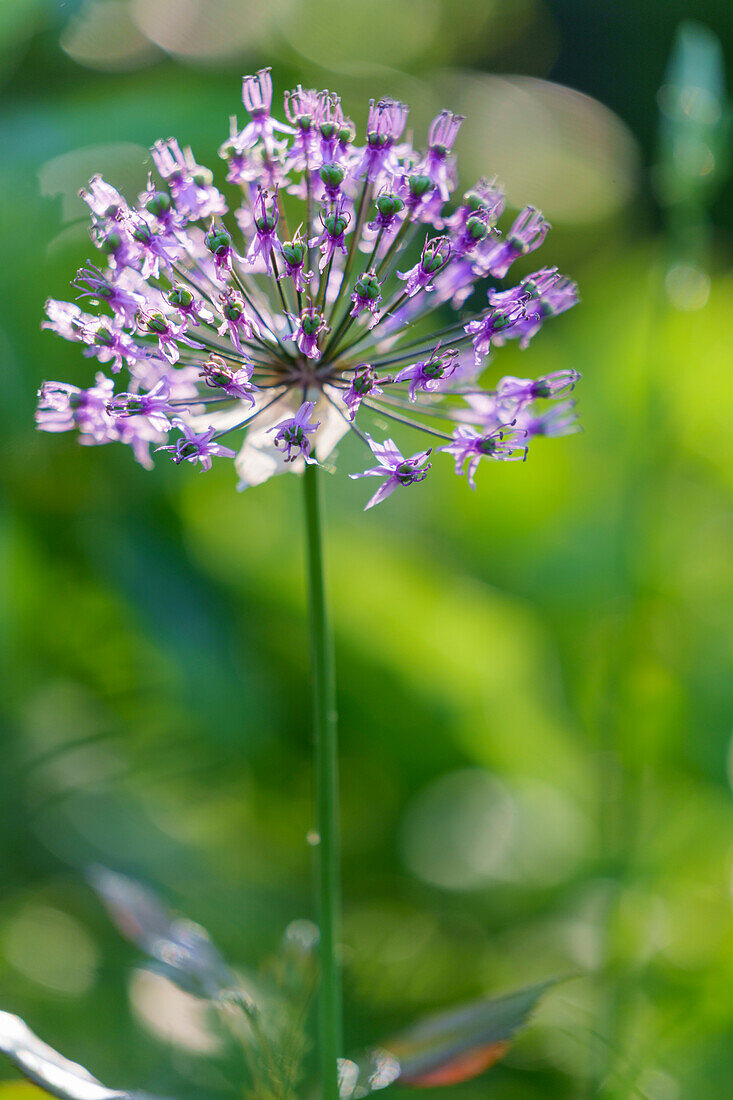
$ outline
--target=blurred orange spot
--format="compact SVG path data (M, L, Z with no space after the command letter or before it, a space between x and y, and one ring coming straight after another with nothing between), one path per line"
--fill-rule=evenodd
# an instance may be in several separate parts
M402 1076L400 1083L416 1087L435 1087L456 1084L472 1079L485 1071L502 1058L512 1044L507 1040L503 1040L463 1053L448 1064L416 1076Z

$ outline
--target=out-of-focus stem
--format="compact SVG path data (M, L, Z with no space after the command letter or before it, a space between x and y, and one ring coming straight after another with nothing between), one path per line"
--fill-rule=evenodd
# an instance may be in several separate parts
M337 722L334 665L330 625L327 617L324 586L319 471L317 464L307 465L303 479L304 484L313 696L313 723L315 754L317 884L320 934L319 1049L323 1100L338 1100L338 1059L342 1051L342 999L340 964L337 956L341 914Z

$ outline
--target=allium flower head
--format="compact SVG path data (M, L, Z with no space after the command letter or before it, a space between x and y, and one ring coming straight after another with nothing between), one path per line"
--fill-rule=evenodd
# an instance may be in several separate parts
M547 321L577 304L577 286L550 265L528 273L523 259L541 245L550 227L539 211L528 205L502 233L505 198L496 179L482 179L455 196L459 173L453 149L464 118L445 109L433 120L421 149L405 139L408 106L389 98L371 100L361 139L335 93L300 86L284 95L284 122L278 118L269 68L243 78L244 128L233 115L219 150L238 198L229 208L211 173L175 137L155 142L152 153L155 170L138 196L127 197L97 175L80 194L91 214L91 238L99 257L80 268L72 284L77 301L48 300L45 327L72 342L122 380L119 386L101 373L87 390L55 381L42 384L36 422L46 432L77 430L82 444L126 443L141 464L152 466L151 447L181 464L192 463L207 471L215 457L234 457L241 489L285 470L300 472L306 462L323 462L348 431L368 448L372 466L356 476L383 478L368 507L425 478L430 453L449 455L471 484L482 458L505 461L523 458L533 437L565 435L577 429L574 404L567 398L580 376L571 367L535 378L506 377L492 385L479 382L488 358L510 338L524 348ZM405 458L395 441L375 442L369 432L387 419L406 433L428 433L434 444ZM514 264L523 266L519 277L505 282Z

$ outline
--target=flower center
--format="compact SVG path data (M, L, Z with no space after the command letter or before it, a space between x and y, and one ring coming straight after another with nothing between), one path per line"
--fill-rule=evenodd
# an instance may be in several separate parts
M416 468L406 461L396 466L395 475L402 484L409 484L413 481L417 471L414 469Z

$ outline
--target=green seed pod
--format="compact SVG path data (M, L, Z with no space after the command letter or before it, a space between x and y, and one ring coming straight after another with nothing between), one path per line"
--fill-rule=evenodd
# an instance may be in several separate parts
M159 314L152 314L147 321L147 328L152 332L160 334L166 334L168 327L167 323L162 315L158 313Z
M107 346L112 346L113 342L112 334L109 331L104 325L100 325L96 331L95 338L95 342L100 345Z
M361 275L357 280L354 287L355 291L359 297L373 301L379 298L381 288L379 282L374 274L368 272Z
M432 179L428 176L419 174L410 176L408 180L410 192L413 197L418 198L424 196L428 191L432 189L433 185Z
M323 165L319 171L319 175L323 183L328 186L334 188L339 186L343 180L345 174L343 169L338 164L332 163Z
M156 217L160 217L170 211L172 204L170 196L165 192L157 192L148 198L145 205L148 212Z
M324 221L324 225L328 234L332 237L338 237L344 232L348 224L348 219L343 215L328 215Z
M187 289L183 287L177 286L172 289L168 294L168 300L171 305L176 306L188 307L192 305L194 300L193 294Z
M404 202L401 197L393 193L386 193L379 196L376 202L377 208L382 215L386 217L392 217L401 211L404 207Z
M258 230L263 233L267 232L268 233L274 231L276 224L276 219L274 215L270 214L265 214L267 215L257 217L255 220L255 224Z
M101 242L100 247L105 253L112 254L119 249L121 242L121 238L117 233L113 231Z
M213 226L205 235L204 241L207 248L211 253L218 255L224 254L231 246L232 240L231 236L224 226Z
M497 445L497 441L491 438L486 438L479 441L478 448L483 455L491 455L496 451Z
M478 241L485 239L488 235L489 229L484 219L478 216L472 216L467 220L466 227L473 240Z
M297 242L292 241L283 243L282 250L283 254L290 267L298 267L303 263L305 255L305 249L303 245Z
M428 273L432 274L439 270L446 261L447 256L439 250L435 252L426 254L422 262L423 269Z

